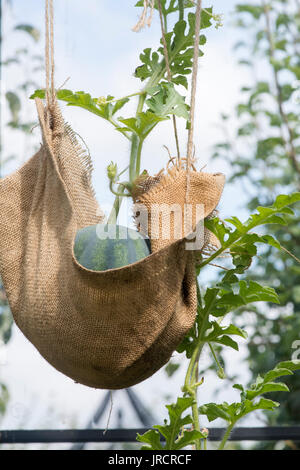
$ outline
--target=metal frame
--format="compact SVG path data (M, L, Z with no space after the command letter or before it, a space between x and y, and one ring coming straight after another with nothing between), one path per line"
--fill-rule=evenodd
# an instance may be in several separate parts
M136 442L136 435L145 433L149 428L135 428L133 429L113 429L106 432L102 429L72 430L16 430L0 431L0 444L17 444L21 443L25 444L36 443L109 443ZM232 433L230 437L230 441L276 441L285 440L300 441L300 426L279 426L275 427L252 427L254 428L244 427L236 428ZM225 431L225 428L209 428L209 441L220 441Z

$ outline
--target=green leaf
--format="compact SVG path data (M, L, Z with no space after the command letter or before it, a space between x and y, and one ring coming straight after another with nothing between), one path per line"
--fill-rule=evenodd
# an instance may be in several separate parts
M30 97L30 99L34 99L37 98L41 99L45 99L45 90L43 89L37 89L39 90L35 90L35 91Z
M137 434L137 441L140 442L150 444L149 446L144 446L143 449L148 450L160 450L164 449L160 442L160 435L158 431L151 429L152 430L148 430L144 435Z
M187 120L189 119L189 107L185 102L185 98L178 93L175 89L173 83L165 83L158 85L151 93L149 90L149 93L152 97L145 102L149 107L150 111L157 115L165 117L172 114L177 116L182 117Z
M6 93L6 99L8 103L12 118L13 123L17 123L19 120L19 113L21 109L21 102L19 96L15 93L10 91Z
M174 450L179 450L184 448L188 446L188 445L192 445L194 444L196 440L206 438L204 434L199 431L195 430L184 430L179 438L175 441Z
M293 372L288 369L284 368L274 368L276 369L272 370L265 374L264 378L264 382L266 383L272 381L277 378L280 377L289 375L293 375Z
M287 369L291 371L293 371L300 370L300 360L294 360L292 361L284 361L277 364L276 369Z
M128 119L120 118L118 119L121 123L125 125L125 127L118 127L117 130L123 133L129 131L134 133L142 139L145 139L158 123L169 118L166 117L157 116L150 111L146 111L138 114L137 117L127 118Z
M210 219L206 219L204 222L206 228L216 235L216 236L223 246L225 239L230 233L231 231L231 228L225 225L221 220L216 217Z
M234 238L238 238L238 234L245 234L254 228L263 225L271 223L278 223L282 224L287 222L278 215L281 214L290 213L288 206L297 202L300 201L300 193L294 193L290 195L279 195L276 199L272 206L266 207L257 206L257 213L250 216L248 220L238 227L240 228L235 231L231 233L230 238L229 236L228 245ZM230 219L227 220L231 223ZM236 226L236 220L235 223Z
M111 122L116 126L115 122L113 120L114 115L129 101L129 98L123 98L119 100L115 100L113 96L109 96L100 98L92 98L90 94L83 91L79 91L75 92L67 89L57 90L57 99L67 103L68 106L74 106L79 107L88 111L98 116ZM38 98L43 99L45 98L45 90L37 90L29 97L32 99Z
M31 25L27 24L20 24L15 27L16 32L17 31L21 31L25 32L30 35L35 42L38 42L40 37L40 31L36 28Z
M232 324L231 323L228 327L222 328L222 330L223 334L240 336L241 337L245 339L247 339L248 335L246 331Z
M214 321L210 323L213 330L213 331L209 333L209 335L204 339L208 342L213 342L219 339L224 335L234 335L242 337L245 339L247 338L247 333L243 330L241 328L234 326L236 325L231 324L227 327L223 327L218 324L218 323Z
M239 286L240 284L240 296L244 299L245 303L249 303L261 301L277 303L280 304L278 296L273 288L262 286L258 283L253 281L245 282L247 281L240 281Z
M243 409L241 417L244 417L245 415L258 410L264 410L275 411L273 410L280 406L280 404L279 403L265 398L261 398L258 403L254 403L250 400L245 400L243 403Z
M168 409L169 419L169 423L162 425L155 426L166 439L166 444L165 449L171 450L176 448L178 445L178 439L180 439L180 433L185 425L192 423L192 418L188 415L182 418L182 414L193 405L194 399L190 397L188 398L183 398L179 397L176 403L171 405L167 405L166 408Z
M172 32L166 34L166 40L170 67L172 78L172 82L176 84L181 84L187 88L187 82L186 75L191 73L193 62L193 52L195 28L195 13L189 13L188 18L188 24L185 20L181 20L176 23ZM145 49L140 56L142 65L137 68L135 72L135 76L143 81L149 78L146 90L150 89L158 84L162 79L166 79L166 65L164 57L164 50L162 40L161 46L158 50L153 52L150 48ZM202 13L202 29L211 26L211 18L209 13L212 9L207 9L208 13ZM203 45L206 41L205 37L201 35L199 41L199 45ZM204 55L200 49L199 55Z
M264 235L260 237L259 236L260 240L258 241L265 243L278 249L281 250L282 248L279 242L273 236L269 235Z
M277 209L281 209L285 207L300 201L300 192L297 192L290 195L278 195L272 207L276 208Z
M215 419L220 418L228 422L232 421L231 420L231 414L228 412L229 410L228 404L226 402L222 404L208 403L200 407L199 406L199 411L200 415L205 415L209 421L210 422L214 421Z
M155 430L148 431L143 435L138 435L138 441L143 442L148 444L147 449L152 450L161 450L162 448L167 450L177 450L194 443L196 439L205 438L205 435L197 431L191 431L183 427L193 422L191 416L187 415L183 417L181 416L187 409L191 407L194 402L193 397L185 398L179 397L175 404L165 406L168 410L169 420L169 424L166 420L164 425L160 425L154 426ZM166 445L162 447L160 441L160 434L164 436L166 440Z
M262 286L258 283L253 281L247 281L243 280L236 283L233 283L229 285L225 284L226 287L217 300L215 307L212 313L215 316L220 317L219 309L225 308L227 312L233 309L250 303L262 301L266 302L279 303L279 299L274 289L266 286ZM238 291L234 294L233 289L238 289ZM228 277L225 277L225 282L228 282ZM221 283L219 287L223 287ZM231 328L233 328L232 324Z
M252 390L247 390L246 393L246 398L250 400L252 400L258 396L262 395L266 393L275 392L286 392L290 391L286 384L278 382L267 382L269 383L264 383L257 387L256 389Z
M203 299L204 304L203 308L202 306L198 306L197 313L197 321L199 328L204 328L205 326L205 331L209 326L208 318L211 313L212 315L217 301L217 296L219 292L219 288L207 288Z
M233 388L238 390L242 392L244 392L244 387L240 384L235 384L234 383Z
M228 336L224 335L216 340L214 342L230 347L235 350L238 351L239 351L239 347L236 341L235 341L231 338Z

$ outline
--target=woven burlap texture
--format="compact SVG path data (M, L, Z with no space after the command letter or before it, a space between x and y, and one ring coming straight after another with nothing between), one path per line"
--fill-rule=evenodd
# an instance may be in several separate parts
M101 272L88 270L78 264L73 255L73 245L76 232L80 228L98 223L102 216L91 187L91 166L89 158L83 155L74 137L63 121L58 104L54 103L48 120L42 100L36 100L43 140L40 150L16 172L0 181L0 201L1 211L0 234L0 272L16 324L50 364L77 382L96 388L118 389L131 386L149 377L167 362L175 349L193 324L197 307L193 254L185 248L185 240L178 240L156 251L145 259L127 267ZM165 185L160 189L164 199L173 198L173 186ZM216 206L222 191L221 187L215 194L212 206ZM191 187L197 186L197 181L191 178ZM179 185L184 198L185 186Z
M189 202L186 201L186 185L187 181L186 170L179 164L169 169L159 177L159 182L148 183L148 179L142 182L135 198L135 211L138 215L136 219L139 230L150 237L152 252L157 251L169 245L179 237L189 236L195 248L196 233L202 249L211 246L218 247L219 243L215 236L209 231L205 229L203 221L214 212L222 193L225 181L224 175L220 173L212 174L190 170L189 193ZM145 192L143 187L148 188ZM150 177L149 179L156 180Z

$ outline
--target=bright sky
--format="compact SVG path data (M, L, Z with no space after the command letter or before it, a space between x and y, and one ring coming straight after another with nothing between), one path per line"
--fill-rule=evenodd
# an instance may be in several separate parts
M140 82L133 77L133 71L139 63L138 57L143 48L157 45L159 36L158 19L155 15L152 27L137 34L130 30L136 22L139 12L134 6L135 1L113 0L55 0L55 39L56 85L61 86L68 77L67 89L88 91L94 96L112 95L120 97L139 90ZM48 365L15 327L13 337L7 348L5 364L0 367L0 380L8 384L11 398L2 428L67 428L71 426L83 427L105 392L94 390L74 383ZM239 88L248 81L247 72L237 67L231 49L237 37L230 25L232 19L231 12L236 0L204 2L205 6L214 5L215 12L224 13L224 28L207 30L207 45L203 48L205 55L200 61L199 86L197 100L196 153L199 168L207 164L207 171L222 171L228 174L230 169L222 162L210 161L212 145L222 139L222 133L218 127L220 112L230 113L239 99ZM117 161L120 167L127 165L129 147L125 139L105 122L83 110L62 106L65 118L87 143L94 161L94 184L99 202L103 205L111 202L104 169L111 160ZM14 0L12 12L6 7L4 13L4 44L3 57L8 57L13 50L26 44L34 47L36 53L43 54L43 40L36 46L23 33L11 34L13 25L20 23L30 23L44 31L44 0ZM146 405L162 420L165 414L163 406L167 396L171 399L179 395L185 367L183 366L172 380L168 380L164 371L160 371L154 376L135 388ZM170 123L164 123L154 132L145 147L142 166L153 172L160 170L167 162L167 153L162 147L165 143L174 153L174 141ZM40 141L39 132L36 128L28 142L21 134L4 131L4 153L19 155L15 166L30 157L32 145L38 145ZM240 188L227 187L220 208L222 215L232 214L233 209L241 211L235 201L241 201ZM19 83L19 71L14 65L9 69L3 70L2 101L4 92ZM211 401L217 380L214 374L208 374L205 386L200 390L204 401ZM132 427L139 424L127 406L123 426ZM229 371L235 373L239 362L239 356L231 353ZM36 120L34 102L28 101L25 105L25 113ZM124 393L118 391L114 400L114 413L124 402ZM180 140L183 148L186 144L186 133L184 126L180 124ZM44 78L40 72L36 72L34 79L44 88ZM220 398L228 400L232 392L225 391ZM129 117L133 108L124 109L124 117ZM3 123L7 122L8 116L4 109ZM32 78L29 64L26 78ZM116 425L115 412L110 427ZM105 426L105 418L100 425Z

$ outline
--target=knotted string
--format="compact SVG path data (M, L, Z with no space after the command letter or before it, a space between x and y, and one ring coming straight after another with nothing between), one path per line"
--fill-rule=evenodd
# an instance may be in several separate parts
M132 29L132 31L137 32L138 32L147 25L150 27L152 22L153 15L155 4L155 0L144 0L143 5L143 11L140 17L138 22ZM148 10L150 7L150 12L148 17L147 19Z
M54 61L54 19L53 0L45 0L45 60L46 82L46 96L47 110L49 110L55 102L56 96L54 81L55 68Z

